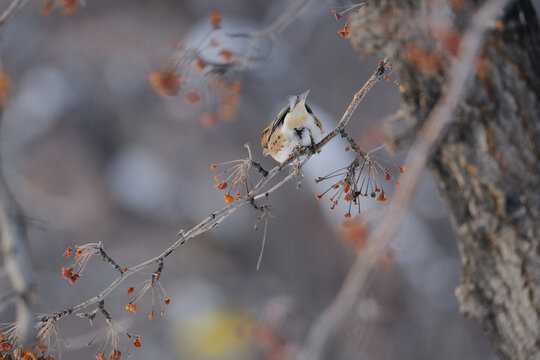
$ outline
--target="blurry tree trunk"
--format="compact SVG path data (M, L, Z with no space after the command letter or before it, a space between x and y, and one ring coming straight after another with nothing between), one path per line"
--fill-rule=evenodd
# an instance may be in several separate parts
M37 301L37 294L35 281L28 249L26 225L24 214L21 208L12 194L3 173L2 162L0 158L0 253L3 257L3 264L13 289L13 294L9 293L0 294L1 301L6 301L13 297L15 301L18 342L23 346L28 347L32 345L34 340L34 307ZM3 110L0 105L0 129L2 124Z
M536 14L530 0L517 0L506 11L487 38L484 51L477 63L476 75L456 113L457 118L439 145L430 164L457 231L463 266L462 282L456 290L461 312L481 322L500 359L540 359L540 31ZM360 53L389 55L398 71L402 98L401 125L406 124L411 133L421 125L440 96L448 79L448 59L453 56L461 35L475 9L486 1L373 0L350 18L353 45ZM399 147L405 136L390 136L389 142Z

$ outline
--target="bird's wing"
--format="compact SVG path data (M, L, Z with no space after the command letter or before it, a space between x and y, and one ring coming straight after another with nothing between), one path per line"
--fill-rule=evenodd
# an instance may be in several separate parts
M261 139L261 144L263 151L263 155L268 155L268 143L269 139L268 135L271 129L270 130L270 126L266 128L263 131Z
M322 134L324 135L324 131L322 125L322 124L320 121L314 114L310 107L306 104L305 106L308 113L312 115L314 121L316 126L320 129Z
M290 110L290 105L286 105L277 116L272 123L272 128L267 138L269 142L273 134L276 130L280 126L284 123L285 118L287 114Z

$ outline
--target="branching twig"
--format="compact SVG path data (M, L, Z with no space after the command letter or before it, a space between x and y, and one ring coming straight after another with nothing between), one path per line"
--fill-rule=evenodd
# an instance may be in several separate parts
M257 219L256 223L255 224L255 230L259 229L258 228L258 223L263 220L264 220L263 238L262 240L261 249L256 266L256 270L258 271L262 262L262 259L265 247L266 240L267 234L268 218L271 217L270 210L271 212L271 206L267 204L266 204L264 205L263 205L259 208L262 213L261 214Z
M312 0L302 0L297 6L282 14L266 31L276 34L280 33L282 31L297 18L300 11Z
M244 33L230 34L228 36L248 39L243 63L245 67L252 66L266 60L272 52L275 46L277 40L281 32L297 18L300 11L313 0L301 0L297 5L286 11L268 27L253 34ZM268 48L263 55L259 55L255 54L257 50L257 45L265 40L268 44Z
M342 117L336 128L335 128L316 145L316 150L319 150L342 131L350 120L350 118L356 109L360 102L376 83L377 81L381 79L386 70L388 63L388 59L383 59L385 60L381 60L377 69L360 90L355 94L353 99Z
M451 76L447 89L432 111L421 129L405 163L407 172L403 178L403 187L395 196L385 216L378 222L376 227L369 237L364 248L360 251L339 292L333 301L316 320L310 330L304 347L299 356L299 360L316 360L324 357L326 346L340 324L351 314L368 275L382 252L395 236L401 225L406 210L412 199L421 174L438 139L442 136L447 125L454 120L453 115L458 102L466 92L467 82L475 68L475 61L482 46L487 32L493 21L497 19L501 12L512 0L490 0L478 10L473 17L460 45L459 54L451 63L449 72Z
M106 253L100 241L100 244L99 251L104 261L108 262L112 266L120 273L122 274L123 273L123 269Z
M211 214L201 222L190 230L178 232L178 238L172 245L157 256L142 263L129 268L124 271L112 282L97 295L79 304L57 312L53 316L57 316L59 319L66 315L79 311L102 300L106 297L120 284L127 278L132 275L155 264L159 264L167 257L187 241L192 239L201 234L218 226L230 215L243 205L250 204L252 200L256 200L266 196L266 194L275 190L286 182L295 176L290 174L286 178L277 185L267 191L263 190L265 186L285 168L293 162L292 156L287 160L271 169L249 192L246 196ZM388 60L384 59L379 64L377 69L364 85L355 95L336 128L331 131L323 140L316 145L316 148L320 150L332 139L337 136L340 132L348 123L354 111L360 102L371 88L380 80L388 64ZM313 154L308 154L302 161L302 165L310 159Z
M346 139L349 144L351 148L354 152L356 157L362 159L366 158L367 153L361 149L361 148L358 144L353 138L349 136L345 130L346 129L342 129L340 133L341 136Z
M287 182L296 176L295 172L291 172L289 175L284 178L278 183L268 190L263 193L258 195L252 199L257 200L268 197L270 194L279 188L285 183Z

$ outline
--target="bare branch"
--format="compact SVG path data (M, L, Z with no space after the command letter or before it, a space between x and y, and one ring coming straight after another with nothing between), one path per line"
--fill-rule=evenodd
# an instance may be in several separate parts
M400 227L406 210L412 199L422 172L437 140L443 135L446 128L454 119L453 115L458 102L465 93L465 89L472 72L475 68L475 61L483 45L486 34L490 27L492 22L500 16L502 11L512 0L491 0L481 7L473 17L460 45L458 56L451 62L449 74L452 74L446 91L436 105L421 129L413 146L410 151L405 164L407 171L403 178L403 187L395 196L388 210L369 237L365 248L360 251L339 292L333 301L317 319L309 331L305 345L299 356L299 360L316 360L324 357L324 352L329 341L338 327L351 313L360 293L363 289L366 278L375 264L380 254L393 239Z
M380 61L378 67L361 89L354 95L353 99L342 117L336 128L331 131L324 139L315 146L317 150L321 148L342 131L350 120L352 115L361 101L365 96L371 89L382 77L386 70L389 60L385 59Z
M308 3L313 0L302 0L297 6L284 13L270 26L267 28L266 32L277 34L282 31L295 20L300 12Z
M120 273L122 274L123 273L123 269L106 253L101 243L100 241L100 244L99 251L104 261L108 262L112 266Z
M187 231L178 231L178 238L172 245L157 256L144 262L129 268L124 271L112 282L97 295L79 304L57 312L49 316L54 316L59 319L66 315L76 312L101 301L106 297L120 284L128 277L142 270L155 265L162 264L164 259L186 242L205 232L217 227L221 223L230 215L243 205L250 204L254 201L266 196L294 177L294 172L288 175L277 185L266 191L263 189L271 180L278 175L289 165L293 163L293 155L287 159L287 160L271 169L246 195L245 197L234 202L211 214L197 225ZM320 142L316 145L316 149L320 150L331 140L336 137L347 124L358 105L376 82L380 81L389 63L388 58L380 61L376 70L364 85L354 96L350 104L336 127ZM310 153L305 156L300 165L304 164L314 155Z
M0 16L0 28L4 26L6 24L12 19L14 15L24 7L28 1L29 0L13 0L11 4L8 7Z
M243 38L247 40L245 54L239 59L242 67L252 67L268 59L272 53L281 32L295 20L303 8L309 4L312 0L301 0L297 5L286 11L281 14L280 17L269 26L252 34L244 33L229 34L230 37ZM259 45L266 42L267 50L261 54L260 53Z

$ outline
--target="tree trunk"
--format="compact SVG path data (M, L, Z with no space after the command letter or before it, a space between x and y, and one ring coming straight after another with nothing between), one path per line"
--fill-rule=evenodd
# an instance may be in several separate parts
M477 319L483 326L493 344L495 351L501 359L540 359L540 76L540 30L534 9L529 0L519 0L512 4L487 38L484 51L477 63L476 75L456 114L457 118L442 140L430 162L431 169L437 180L441 194L449 209L457 232L463 267L461 283L456 291L461 311L467 316ZM402 93L401 125L406 124L412 134L422 124L438 99L450 75L446 73L449 58L454 55L462 33L475 9L486 1L373 0L350 18L353 45L360 53L389 55L397 69ZM389 139L399 147L405 136Z

